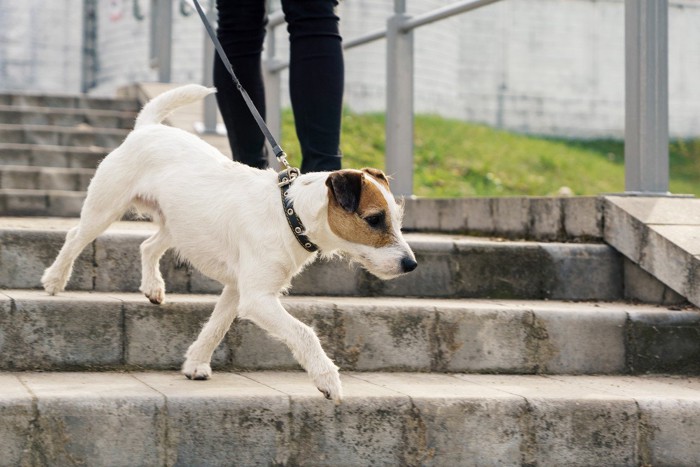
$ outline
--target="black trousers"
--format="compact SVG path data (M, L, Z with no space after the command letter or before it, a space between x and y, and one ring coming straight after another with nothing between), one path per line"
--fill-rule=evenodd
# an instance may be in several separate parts
M290 46L289 86L297 133L302 151L302 172L337 170L342 165L339 146L344 80L344 65L341 40L335 8L338 3L334 0L282 0L282 7L288 27ZM265 116L265 101L261 65L261 57L267 19L264 0L217 0L219 18L217 35L239 79L263 117ZM264 138L218 55L214 64L214 83L218 91L216 97L227 131L234 159L254 167L267 168L267 158Z

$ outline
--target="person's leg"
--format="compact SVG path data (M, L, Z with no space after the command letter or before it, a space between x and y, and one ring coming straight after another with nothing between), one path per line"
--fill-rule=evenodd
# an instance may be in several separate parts
M339 19L335 13L336 0L283 0L282 4L288 26L290 41L290 65L289 72L290 94L295 120L296 129L302 151L302 173L341 169L340 136L344 79L344 65L341 38L338 27Z
M227 55L240 82L251 98L261 115L265 117L265 104L264 87L261 69L261 55L265 33L266 17L264 0L216 0L219 17L217 35ZM214 64L214 84L217 89L216 98L227 132L234 160L259 168L266 168L268 164L264 137L220 58L217 53Z

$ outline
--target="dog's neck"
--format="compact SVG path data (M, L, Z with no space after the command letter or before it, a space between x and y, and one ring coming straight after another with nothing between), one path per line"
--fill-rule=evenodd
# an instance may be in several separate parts
M329 172L314 172L299 176L292 184L288 191L296 212L306 229L306 233L310 240L318 246L322 256L332 256L335 251L336 237L330 229L328 222L328 188L325 183Z

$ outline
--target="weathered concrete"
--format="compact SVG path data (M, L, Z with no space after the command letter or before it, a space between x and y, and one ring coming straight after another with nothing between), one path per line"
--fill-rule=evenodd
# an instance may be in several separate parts
M600 244L580 244L497 241L459 236L408 234L407 239L415 251L419 266L414 273L389 281L382 281L343 260L319 261L304 270L293 282L292 293L307 295L408 296L446 298L461 297L537 298L577 300L616 300L623 296L622 258L611 248ZM135 222L123 229L129 223L120 223L95 240L82 254L87 259L76 264L75 275L89 280L71 282L68 290L137 291L140 283L140 261L139 246L154 230L154 226L146 222ZM69 222L55 222L60 229L46 231L46 243L40 230L33 230L32 226L50 225L50 221L41 221L36 224L29 220L19 220L14 228L13 220L6 220L0 228L0 237L8 239L0 256L5 271L14 271L0 285L11 288L38 288L42 269L50 264L61 245L61 232ZM169 251L161 262L167 289L174 292L215 293L221 290L220 284L202 277L189 266L180 264Z
M0 365L5 369L81 368L85 369L97 366L122 366L124 340L120 301L104 295L70 294L57 297L25 291L13 291L11 295L3 294L2 307L0 313ZM11 302L5 300L8 296L12 298Z
M74 191L86 191L89 183L94 173L93 169L76 168L37 167L27 166L11 166L5 165L0 167L0 188L5 189L57 190Z
M555 374L638 373L653 372L700 373L700 314L697 310L675 311L649 305L573 303L553 301L465 300L330 297L285 297L282 301L290 313L316 330L327 353L343 370L376 371L539 373ZM44 369L48 370L128 368L177 369L182 364L184 354L211 313L217 297L208 295L168 295L163 305L151 305L141 294L69 293L50 298L43 291L5 290L0 297L0 369ZM214 355L213 369L287 370L300 368L287 347L247 320L236 320Z
M108 152L107 148L89 147L88 148L48 145L37 145L17 143L2 143L0 145L0 165L35 166L39 167L96 168L99 162Z
M700 304L700 214L700 199L679 197L632 197L610 196L605 198L605 224L604 237L606 242L614 247L633 262L678 293L696 305Z
M6 143L19 143L45 145L76 146L85 147L96 146L104 148L113 148L119 145L130 131L121 129L98 129L91 127L63 127L43 125L26 125L0 124L0 140Z
M189 381L176 373L0 373L0 444L3 448L2 464L176 465L259 464L396 465L665 465L694 466L699 462L696 432L700 422L700 382L697 378L580 376L559 377L486 375L431 375L407 373L342 373L346 399L338 406L323 399L305 374L298 372L219 373L211 381Z
M71 127L82 125L86 125L98 128L132 128L137 113L115 110L63 108L30 106L19 107L15 106L0 105L0 123L9 124L62 126Z
M107 98L95 97L84 94L70 95L35 93L29 92L11 92L13 93L2 92L0 95L0 105L16 108L39 107L65 109L86 109L116 111L135 112L140 109L139 103L135 99L115 98Z
M405 208L404 229L411 231L434 231L496 236L508 238L529 239L546 241L567 240L598 240L602 238L603 218L602 199L595 197L509 197L483 198L444 199L410 198L405 200Z

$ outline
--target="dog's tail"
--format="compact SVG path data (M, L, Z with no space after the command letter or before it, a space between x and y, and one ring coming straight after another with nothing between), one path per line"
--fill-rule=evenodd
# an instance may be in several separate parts
M168 115L179 107L199 101L210 94L217 91L213 88L209 88L195 84L190 84L175 88L157 96L146 104L136 118L134 129L138 129L142 126L161 123Z

